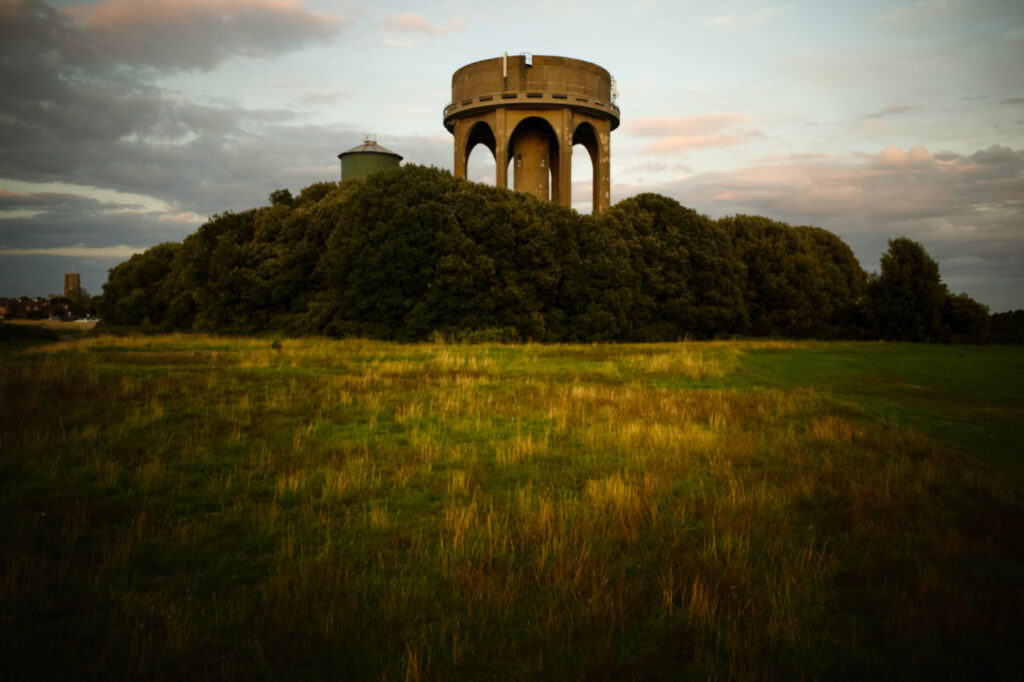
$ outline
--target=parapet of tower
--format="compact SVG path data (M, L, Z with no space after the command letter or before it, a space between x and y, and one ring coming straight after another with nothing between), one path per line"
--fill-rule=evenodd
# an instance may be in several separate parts
M452 103L444 109L444 125L454 136L454 158L455 178L465 178L467 162L471 151L477 144L484 144L496 158L496 186L507 187L508 165L514 160L514 189L567 206L571 206L571 153L574 145L582 145L589 153L593 169L593 211L598 212L608 209L610 198L610 132L619 126L619 110L612 100L612 80L608 71L593 63L565 57L534 55L505 56L469 64L457 70L452 77Z

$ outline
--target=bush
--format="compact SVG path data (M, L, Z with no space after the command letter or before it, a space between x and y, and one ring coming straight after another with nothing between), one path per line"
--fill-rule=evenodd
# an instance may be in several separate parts
M514 327L492 328L488 328L469 330L459 330L453 335L452 340L458 343L469 344L496 343L504 343L508 344L520 342L520 337Z

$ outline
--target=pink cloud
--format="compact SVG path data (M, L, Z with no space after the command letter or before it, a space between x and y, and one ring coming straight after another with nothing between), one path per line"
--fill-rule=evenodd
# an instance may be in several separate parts
M199 20L218 18L225 24L240 20L247 16L258 15L270 16L287 21L293 21L295 17L316 18L327 23L335 23L340 19L329 15L310 12L302 0L106 0L97 4L72 5L65 10L74 17L92 28L138 29L154 25L166 28L187 27Z
M680 136L666 138L652 142L643 147L640 151L646 153L662 154L676 152L686 149L735 146L744 142L744 138L740 137L724 135L714 135L712 136Z
M160 216L156 219L160 222L183 223L189 225L198 225L205 221L205 217L193 212L183 211L182 212L172 213ZM334 170L332 165L331 170Z
M686 149L726 147L742 144L752 137L764 136L759 130L731 130L734 124L752 122L753 118L739 114L726 113L719 114L669 118L646 118L634 120L624 124L627 134L637 137L658 137L640 150L644 153L657 154L666 154L678 152Z
M624 131L633 136L640 137L687 136L707 136L721 131L731 124L753 122L753 118L739 114L724 113L726 114L701 115L685 117L663 118L642 118L625 121L623 125Z
M161 67L210 69L231 55L265 57L293 50L310 42L323 42L332 39L349 20L332 14L311 11L305 3L298 0L106 0L97 4L74 4L65 10L115 58L125 63Z
M674 172L678 175L692 173L694 169L692 166L681 163L676 163L672 164L658 161L660 162L649 162L628 166L617 171L616 175L624 175L628 174L635 175L645 173L659 173Z
M391 17L382 22L386 27L403 32L419 32L434 36L445 36L461 28L465 24L461 18L455 18L448 21L443 27L434 24L421 14L407 11Z
M891 145L877 155L872 158L874 165L881 168L903 168L909 166L920 166L932 163L935 159L925 146L916 146L908 152L904 151L901 147Z

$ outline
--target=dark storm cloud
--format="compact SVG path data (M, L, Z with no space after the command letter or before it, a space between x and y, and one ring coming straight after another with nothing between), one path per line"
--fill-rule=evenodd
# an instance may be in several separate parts
M39 213L32 216L0 219L0 243L5 249L112 244L149 245L169 239L180 239L198 226L196 217L260 204L272 188L337 178L325 141L358 137L353 131L293 126L294 115L288 110L257 110L196 104L152 85L152 75L177 69L208 69L233 56L267 57L333 38L345 23L344 19L310 12L302 2L268 2L264 0L110 0L61 12L38 0L0 0L0 178L34 182L56 181L146 195L162 200L170 217L76 196L2 195L0 210ZM192 220L187 226L174 218L175 214Z
M169 220L161 214L135 211L104 211L112 205L96 202L92 205L68 204L33 216L0 219L0 252L68 247L81 247L96 248L114 245L154 244L166 241L179 241L198 227L197 221Z
M155 116L154 91L113 70L100 79L96 70L102 61L100 48L67 18L42 3L25 0L12 0L0 4L0 78L4 84L0 94L0 137L2 170L46 167L50 161L49 155L29 156L26 151L93 138L104 140L115 139L131 129L134 122L143 122ZM97 103L114 102L102 112L97 111Z
M56 192L22 193L10 192L0 189L0 213L10 211L45 211L50 212L91 210L137 208L138 204L105 204L96 199L70 194Z

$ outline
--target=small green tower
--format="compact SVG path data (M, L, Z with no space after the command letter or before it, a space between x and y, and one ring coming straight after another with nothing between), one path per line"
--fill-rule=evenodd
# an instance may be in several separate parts
M377 144L373 138L366 138L363 144L337 155L341 162L341 180L363 179L375 172L398 167L402 156Z

